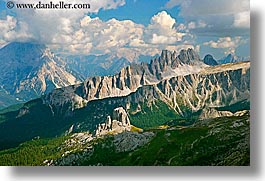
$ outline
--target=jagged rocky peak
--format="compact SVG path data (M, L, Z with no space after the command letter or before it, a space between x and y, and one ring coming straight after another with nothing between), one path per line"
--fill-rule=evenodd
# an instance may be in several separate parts
M163 50L160 56L152 60L151 61L148 67L150 73L156 76L156 78L160 80L163 79L163 75L173 75L171 74L177 75L193 73L196 73L198 69L195 68L201 68L207 66L207 65L203 63L200 59L199 55L192 49L190 48L186 50L182 49L179 53L178 55L176 51ZM184 66L186 66L191 66L188 68ZM184 71L188 69L191 69L188 71Z
M123 126L130 126L130 121L128 117L127 113L124 109L123 107L119 107L115 109L114 108L113 116L113 120L117 120L117 121L122 123Z
M172 59L172 53L168 50L162 50L161 54L161 58L164 59ZM175 52L175 51L174 50L174 52Z
M213 66L218 65L217 61L214 59L212 55L208 54L204 57L203 61L205 64Z
M195 61L200 61L200 58L197 52L196 53L193 49L189 48L188 50L182 49L179 54L178 57L178 58L182 63L189 64Z
M176 59L176 53L174 50L173 52L166 50L162 50L161 56L160 57L160 61L162 61L166 62L167 65L171 65L172 61L172 60Z
M179 53L179 55L178 56L176 51L174 51L172 52L168 50L163 50L160 57L155 59L151 61L151 65L154 64L163 71L167 70L166 69L166 66L171 66L172 68L176 68L180 63L185 64L189 64L189 65L197 61L201 61L199 56L198 53L193 50L193 49L190 48L186 50L184 49L182 49ZM158 65L160 66L157 66Z
M96 136L103 136L109 134L116 134L121 133L125 131L129 131L131 130L131 126L129 118L127 113L122 106L114 109L112 116L107 116L105 123L99 124L96 130Z

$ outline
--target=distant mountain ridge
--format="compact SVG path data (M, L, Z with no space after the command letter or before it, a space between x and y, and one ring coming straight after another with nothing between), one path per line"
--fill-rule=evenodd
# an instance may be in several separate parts
M118 72L123 68L134 62L148 62L153 58L149 56L139 55L134 58L132 56L130 59L124 58L119 55L114 56L110 54L96 56L94 55L82 56L84 55L76 56L74 55L70 56L56 55L49 50L45 45L32 42L12 42L0 49L0 72L2 76L0 78L0 109L15 104L21 103L38 97L49 92L54 89L78 83L88 77L98 76L113 75Z
M241 57L234 54L228 54L227 56L219 60L218 61L219 64L225 64L230 63L243 62L250 61L250 57Z
M153 57L152 56L148 56L140 55L139 56L134 58L133 61L128 59L125 57L120 57L109 54L104 54L106 55L78 55L62 56L64 59L66 63L71 69L76 71L80 73L83 77L87 78L88 77L113 75L117 73L123 68L128 66L133 63L150 62L150 61Z
M241 57L234 54L229 54L226 56L218 60L214 59L212 55L208 54L206 56L205 54L204 60L203 58L204 63L208 65L213 66L220 64L226 64L230 63L245 62L250 61L250 57Z

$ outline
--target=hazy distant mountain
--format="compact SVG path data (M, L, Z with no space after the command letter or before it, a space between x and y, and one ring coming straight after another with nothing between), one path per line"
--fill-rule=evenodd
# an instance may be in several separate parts
M19 102L27 101L49 92L55 88L58 88L78 83L79 81L72 73L71 71L67 70L65 64L61 59L56 56L44 45L39 44L35 43L23 43L15 42L11 43L0 49L0 80L1 92L5 92L10 98L11 102L5 101L1 95L0 98L0 107L10 105L14 103Z
M218 61L219 64L223 64L232 63L241 62L250 61L250 57L243 57L237 56L233 54L228 54L227 56L219 60Z
M133 59L128 59L125 57L121 57L113 55L107 54L103 55L86 55L88 56L82 55L78 55L62 56L67 64L71 69L76 71L80 73L84 78L95 76L100 76L113 75L117 73L123 68L131 64L131 63L150 62L150 60L154 57L148 56L140 55L136 57Z

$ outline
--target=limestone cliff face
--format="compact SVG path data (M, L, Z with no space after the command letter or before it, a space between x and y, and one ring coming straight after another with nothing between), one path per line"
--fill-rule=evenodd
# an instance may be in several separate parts
M108 100L109 104L122 105L127 110L131 109L131 104L136 104L140 105L142 103L153 104L157 100L162 101L165 103L179 114L185 117L186 115L186 108L192 112L196 112L203 109L205 114L200 115L205 118L212 114L217 114L212 110L208 110L207 108L221 107L234 104L241 101L250 99L250 63L248 62L243 63L233 64L228 67L218 66L214 69L206 69L197 74L193 74L184 76L179 76L164 80L154 85L148 85L140 87L137 91L127 96L118 99ZM229 113L223 113L217 112L225 116L229 116ZM136 109L142 109L140 107Z
M250 98L250 62L245 63L232 64L228 66L218 66L215 68L208 68L203 70L197 74L189 74L191 75L173 77L173 78L161 81L160 83L156 85L157 91L164 98L165 102L168 102L177 112L181 113L180 106L184 106L189 108L194 111L200 110L205 107L217 107L234 104L234 103Z
M121 133L125 131L129 131L131 130L131 126L129 118L126 111L121 107L117 107L119 108L114 109L113 114L112 116L107 116L107 121L106 119L105 123L99 124L96 130L96 136L103 136L109 134L116 134Z

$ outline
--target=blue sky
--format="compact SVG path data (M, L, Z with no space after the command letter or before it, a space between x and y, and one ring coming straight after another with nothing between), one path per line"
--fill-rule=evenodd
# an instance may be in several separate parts
M118 56L124 56L131 59L136 56L141 54L148 55L154 55L161 52L162 49L166 49L178 51L184 48L194 48L202 57L208 53L212 54L217 59L232 53L242 56L249 56L249 32L250 28L249 17L249 0L169 0L104 0L100 1L96 0L90 0L91 9L87 10L23 10L14 8L10 10L5 8L6 0L0 0L0 46L3 46L13 41L36 41L45 44L55 52L71 54L114 54ZM38 3L40 0L14 0L15 3ZM79 3L87 3L87 0L75 0ZM51 0L42 0L43 4ZM60 0L53 0L54 3ZM64 2L73 2L68 0Z
M120 7L116 9L112 9L107 11L101 10L96 14L93 14L92 17L98 17L103 20L106 21L112 18L115 18L119 20L124 20L128 19L132 20L137 23L143 24L144 25L148 25L152 16L163 10L166 10L169 14L170 12L171 16L178 20L178 22L183 22L183 18L179 17L178 15L180 10L180 6L177 6L170 9L166 8L165 9L165 4L169 1L167 0L155 0L151 2L149 1L151 0L128 0L125 5Z

